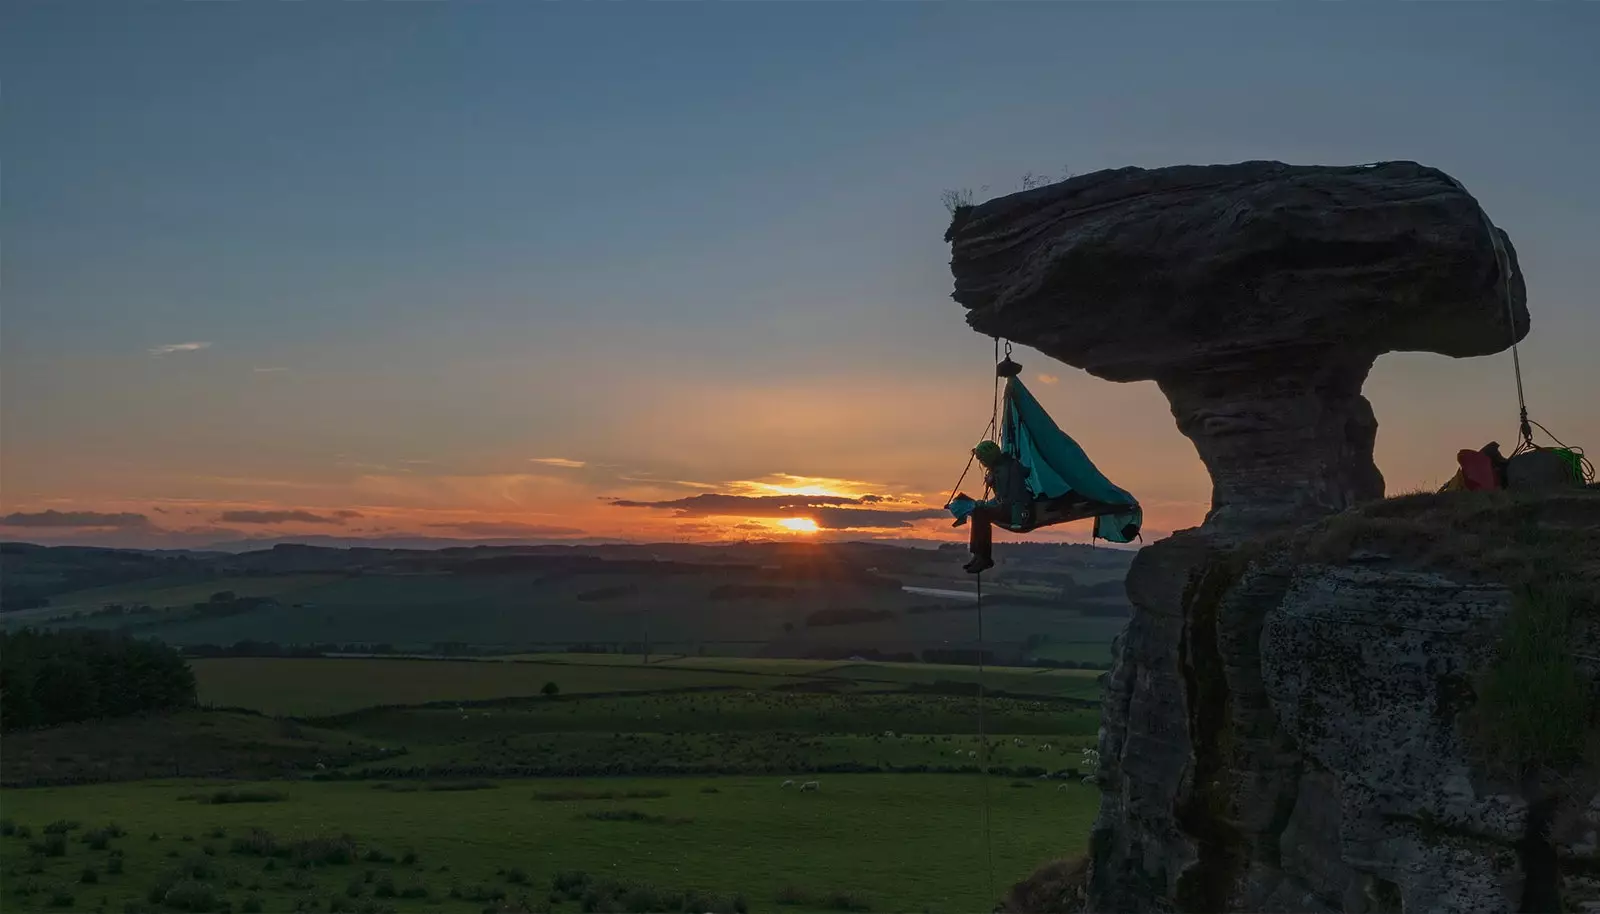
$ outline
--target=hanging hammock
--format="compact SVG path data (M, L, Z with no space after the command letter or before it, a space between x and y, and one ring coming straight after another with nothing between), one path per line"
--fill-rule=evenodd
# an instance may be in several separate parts
M1010 360L1007 343L1007 358L997 366L997 376L1006 378L1002 400L996 405L1002 451L1020 462L1027 471L1027 484L1034 501L1015 512L1011 523L998 524L1016 534L1084 518L1095 518L1093 536L1115 543L1128 543L1139 536L1143 512L1134 496L1113 484L1096 468L1079 445L1059 428L1018 377L1022 366ZM972 512L972 500L956 498L947 507L959 520Z

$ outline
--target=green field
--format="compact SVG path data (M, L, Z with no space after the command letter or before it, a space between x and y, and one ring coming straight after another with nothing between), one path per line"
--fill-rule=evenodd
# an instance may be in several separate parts
M32 831L32 838L0 837L5 910L130 909L173 910L147 901L156 886L204 886L238 912L252 896L268 911L315 910L481 911L498 894L531 910L578 911L577 901L551 902L551 880L559 871L583 871L594 877L643 881L662 889L741 894L750 911L778 911L780 892L813 901L780 909L798 911L834 909L825 896L841 893L875 911L986 911L1005 888L1045 860L1082 851L1098 801L1093 789L976 777L921 775L820 776L821 791L801 794L775 777L747 778L503 782L491 789L394 791L370 783L229 785L230 789L275 791L282 801L209 805L181 798L204 791L191 782L155 782L6 791L5 818ZM356 843L357 862L295 867L292 858L263 858L234 852L252 829L264 829L281 842L348 833ZM28 849L56 821L82 823L67 833L63 856L35 856ZM98 851L82 840L85 834L113 822L127 833ZM536 795L602 793L665 793L631 799L538 799ZM995 882L986 872L982 805L988 794ZM122 873L111 873L113 852L120 853Z
M409 659L343 658L231 658L192 660L203 705L245 708L275 715L322 716L339 714L377 705L409 705L443 701L474 701L537 696L546 682L555 681L563 694L621 691L649 691L685 688L756 688L772 685L769 678L737 672L614 665L594 666Z
M195 582L154 579L76 591L54 598L49 606L6 613L6 623L37 622L82 612L94 612L109 604L147 605L157 609L188 608L207 601L217 592L232 591L237 597L272 597L284 602L297 602L304 596L342 578L337 575L303 574L299 575L245 576L222 577Z
M680 658L644 664L640 656L597 654L523 655L513 662L364 658L233 658L192 660L203 705L245 708L275 715L330 716L379 705L410 705L450 701L467 702L537 696L547 682L555 682L562 695L590 693L692 689L769 689L821 683L867 691L894 690L945 683L977 684L980 674L976 667L927 664L848 663L727 658ZM1102 690L1095 671L993 667L982 672L988 691L1095 701Z

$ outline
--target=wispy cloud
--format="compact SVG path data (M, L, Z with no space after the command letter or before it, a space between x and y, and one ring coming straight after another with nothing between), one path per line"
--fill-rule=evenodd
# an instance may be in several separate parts
M559 457L546 457L542 458L529 458L530 462L536 463L548 466L567 468L581 468L587 465L585 461Z
M329 516L302 510L233 510L223 512L218 518L221 522L232 523L257 524L303 523L318 524L342 524L348 519L360 517L359 512L349 511L338 511Z
M1038 373L1035 378L1041 383L1047 385L1054 385L1060 380L1059 376L1043 373Z
M289 371L288 367L274 366L268 367L255 367L251 370L255 373L284 373Z
M210 348L213 344L209 342L184 342L178 343L164 344L152 347L147 351L153 356L163 356L175 353L196 351Z
M136 529L150 527L150 521L146 515L138 513L107 513L88 511L70 511L64 512L50 509L40 512L13 512L0 518L0 526L39 528L95 528Z
M728 517L755 518L778 518L807 517L815 521L820 528L836 530L896 528L910 526L915 521L946 516L944 511L930 508L898 509L862 506L883 504L888 499L875 495L850 496L797 494L756 496L718 493L707 493L679 499L649 502L617 499L610 502L613 506L670 510L679 518Z
M470 521L466 522L431 523L427 527L442 529L447 529L470 536L487 537L563 537L580 535L586 532L580 528L501 521Z

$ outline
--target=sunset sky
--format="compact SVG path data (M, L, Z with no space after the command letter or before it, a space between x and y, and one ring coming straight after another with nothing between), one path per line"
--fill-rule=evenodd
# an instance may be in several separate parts
M1460 178L1514 240L1527 278L1534 329L1521 349L1532 415L1567 441L1600 451L1599 182L1597 178L1600 4L907 4L11 3L0 35L5 114L0 333L0 539L181 547L265 536L524 538L958 537L939 507L989 416L991 350L951 300L942 189L968 187L986 197L1018 190L1023 174L1263 159L1339 164L1414 158ZM1020 348L1025 381L1110 478L1145 504L1147 540L1201 520L1210 482L1153 384L1112 385ZM1460 448L1516 438L1510 353L1465 362L1424 355L1384 356L1367 387L1380 421L1378 459L1392 492L1443 483ZM1087 521L1045 535L1085 540Z

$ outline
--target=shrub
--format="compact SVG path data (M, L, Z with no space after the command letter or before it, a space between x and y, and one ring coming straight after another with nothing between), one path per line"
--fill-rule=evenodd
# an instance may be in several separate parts
M219 911L224 904L211 885L186 879L174 884L165 894L161 902L166 906L181 911L195 912L202 914Z
M71 908L75 903L75 897L69 892L64 889L58 889L52 892L49 902L49 906L57 908Z
M700 787L700 793L705 794L716 794L720 793L720 789L717 786L709 786Z
M375 897L382 898L392 898L398 895L393 879L389 875L385 874L382 878L377 881L374 893Z
M260 914L264 910L262 901L257 895L249 895L241 904L240 911L244 914Z
M363 880L358 878L350 880L344 893L351 898L360 898L364 893L365 889Z
M30 879L24 879L15 884L12 890L14 894L20 897L27 898L40 892L43 891L43 886L38 880Z
M108 848L112 836L108 830L98 829L83 833L82 840L91 850L101 851Z
M693 818L676 817L648 814L638 810L626 809L614 809L585 812L581 817L600 821L618 821L654 824L677 825L692 823Z
M119 852L113 852L113 856L108 859L106 867L106 871L108 875L121 875L124 871L124 859Z
M230 845L230 852L237 855L268 857L280 856L287 853L287 849L281 846L271 832L259 828L252 828L246 835L233 838Z
M394 857L374 847L369 849L365 854L363 859L367 862L376 863L393 863L397 862Z
M79 880L80 884L91 885L99 883L99 873L92 867L86 867L80 873Z
M9 837L14 835L17 829L15 822L10 818L0 819L0 836L4 836Z
M479 779L476 780L430 782L425 785L428 791L439 791L443 792L460 791L470 791L495 789L500 785L488 780Z
M66 853L66 839L61 833L48 834L43 840L30 843L29 852L35 856L46 857L63 857Z
M32 830L30 826L26 825L18 825L15 829L15 837L22 839L29 839L32 835Z
M296 864L316 866L329 865L347 865L355 862L357 858L357 849L354 839L348 835L315 837L294 842L289 848L289 855Z
M408 885L400 890L400 897L408 899L427 899L431 897L431 893L427 886L421 883Z
M263 789L245 790L235 790L230 789L216 791L210 794L185 797L194 799L203 804L215 805L253 803L281 802L287 799L286 795L279 791Z
M825 895L822 900L822 905L826 910L849 912L864 912L872 910L870 903L860 892L836 890Z
M207 837L214 839L222 839L226 837L226 830L221 826L216 826L207 832Z
M508 882L518 885L523 885L529 882L526 872L519 868L513 867L505 875Z
M552 887L553 891L570 900L577 900L593 880L585 871L560 871L552 879Z
M79 828L81 824L76 821L62 820L58 820L45 826L43 830L45 835L60 835Z
M1582 597L1565 585L1522 588L1514 597L1497 659L1477 684L1478 701L1473 729L1477 731L1480 752L1492 766L1518 774L1543 767L1563 769L1579 763L1593 747L1595 721L1600 706L1593 686L1582 673L1573 649Z

